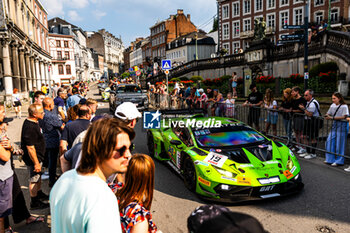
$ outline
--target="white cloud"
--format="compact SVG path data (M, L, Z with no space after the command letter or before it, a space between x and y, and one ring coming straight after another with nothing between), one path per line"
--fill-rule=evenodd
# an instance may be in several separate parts
M107 13L99 10L95 10L94 9L93 14L97 20L99 20L103 17L107 15Z
M80 17L80 15L76 12L78 11L70 10L72 11L68 11L68 18L69 16L70 20L75 21L82 21L82 17Z
M42 0L42 3L47 11L48 11L49 17L64 16L65 12L66 10L67 12L67 8L76 9L82 9L88 7L89 3L89 1L87 0Z

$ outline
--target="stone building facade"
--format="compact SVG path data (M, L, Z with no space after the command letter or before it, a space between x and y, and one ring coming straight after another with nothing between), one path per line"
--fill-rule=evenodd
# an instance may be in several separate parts
M231 54L241 48L244 50L249 47L249 42L252 41L254 34L254 19L263 17L266 23L266 36L276 43L280 40L281 36L293 33L295 30L282 29L284 24L291 25L300 25L304 24L305 6L304 0L217 0L218 4L219 32L219 49L225 49ZM315 0L309 2L309 20L310 24L319 25L323 19L328 23L328 14L330 14L331 27L344 28L350 28L349 13L350 15L349 0Z
M48 35L47 12L42 5L39 0L27 1L19 0L0 1L0 39L1 43L0 50L0 94L2 99L10 103L14 87L18 89L23 98L28 98L28 93L35 87L40 88L42 84L50 84L50 78L49 69L51 62L51 57L49 53Z
M50 54L52 58L52 69L51 73L52 80L60 85L63 84L71 84L73 79L74 81L76 77L76 72L74 52L74 41L73 43L74 37L71 35L49 34L49 38Z
M191 18L189 14L185 16L183 10L179 9L176 15L170 15L170 18L160 22L158 22L150 28L150 39L152 47L152 56L153 60L160 60L166 58L166 45L170 42L179 37L187 34L193 32L197 31L196 26L191 22Z
M107 66L107 70L109 74L120 73L120 68L123 64L124 56L123 54L124 50L124 46L121 38L118 38L104 29L102 29L97 32L87 32L88 37L87 40L87 46L94 49L98 53L104 55L104 59Z

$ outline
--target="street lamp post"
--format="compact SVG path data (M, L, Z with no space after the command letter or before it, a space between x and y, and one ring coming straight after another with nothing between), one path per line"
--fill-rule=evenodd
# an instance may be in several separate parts
M327 30L330 30L331 26L330 28L331 20L331 0L329 0L328 11L328 21Z
M198 48L197 44L198 38L198 33L196 30L196 34L195 39L196 39L195 44L196 56L196 60L198 60Z
M305 8L304 25L304 90L308 89L308 80L309 76L308 71L309 70L308 65L308 30L309 12L309 2L310 1L306 0Z

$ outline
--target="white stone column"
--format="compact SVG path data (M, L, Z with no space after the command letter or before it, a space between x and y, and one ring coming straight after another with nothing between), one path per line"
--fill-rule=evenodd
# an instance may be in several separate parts
M34 56L31 56L30 59L31 74L32 80L31 78L32 85L33 90L35 86L36 88L37 83L36 82L36 71L35 60Z
M27 92L26 73L26 69L24 53L25 53L24 48L22 47L19 52L20 70L20 78L21 90L23 93L24 94L28 94Z
M44 65L45 72L45 76L46 82L49 86L50 89L52 84L50 83L48 69L48 64L47 61Z
M41 90L41 78L40 71L39 60L37 57L35 60L36 74L36 78L37 84L36 86L37 90Z
M41 78L41 82L42 84L46 84L45 79L45 74L44 65L43 61L40 61L40 68ZM41 89L41 86L40 87Z
M31 66L30 59L30 55L27 51L27 53L25 53L25 59L26 73L27 81L26 79L28 90L29 91L31 91L33 89L32 82L32 77Z
M20 92L21 91L20 80L19 62L18 55L18 45L15 41L15 43L13 43L11 48L12 52L12 57L13 75L13 88L17 88ZM13 93L13 90L12 91Z
M4 81L5 93L6 97L6 101L10 101L12 96L13 90L13 84L12 75L10 58L9 51L9 41L5 40L3 40L2 43L2 57L3 61Z

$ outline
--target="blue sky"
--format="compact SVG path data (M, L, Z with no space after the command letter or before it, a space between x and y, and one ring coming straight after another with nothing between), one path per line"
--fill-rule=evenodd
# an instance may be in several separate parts
M212 27L212 18L217 13L216 0L154 0L150 1L144 0L41 0L49 15L48 18L59 17L63 18L69 22L78 26L87 31L96 31L99 29L104 28L116 36L121 36L125 47L128 47L131 41L135 40L136 37L146 37L150 35L149 28L159 20L163 20L168 18L170 14L176 14L177 9L183 9L185 14L191 14L191 21L200 28L208 32Z

